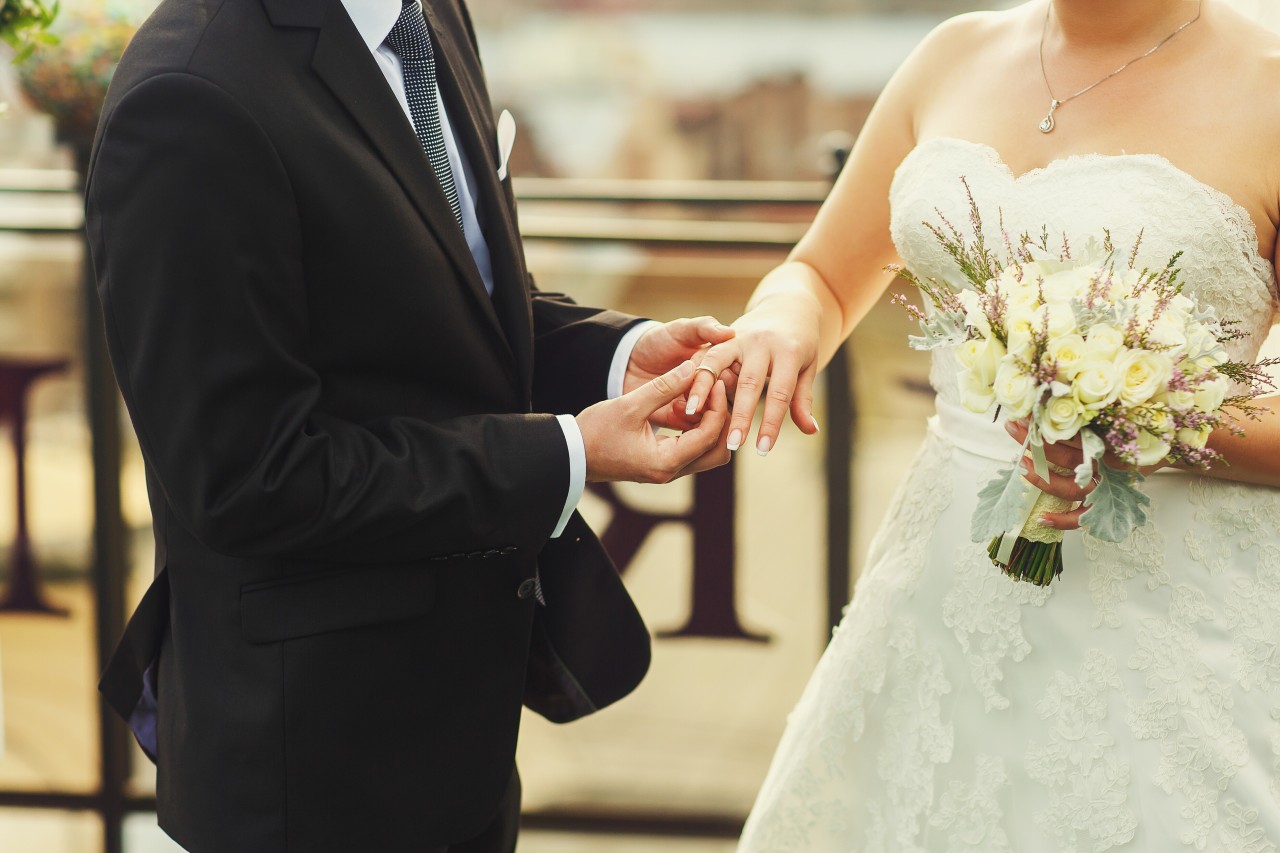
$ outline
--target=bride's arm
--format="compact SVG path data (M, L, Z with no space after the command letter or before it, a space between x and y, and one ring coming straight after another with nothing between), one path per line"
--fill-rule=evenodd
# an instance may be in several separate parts
M921 43L889 82L869 115L839 179L809 229L787 260L764 277L750 298L745 313L734 323L735 339L707 350L703 363L720 372L740 364L728 445L733 451L746 440L756 407L767 385L763 417L755 447L764 455L774 446L788 410L802 433L815 434L819 429L811 414L815 374L828 363L842 342L876 302L894 277L883 269L897 258L890 234L889 190L896 168L916 144L918 116L943 75L972 55L972 31L982 16L965 15L943 24ZM699 373L699 385L710 386L713 374ZM690 393L697 396L706 389L695 385Z
M1280 396L1271 396L1255 401L1262 410L1258 420L1242 419L1241 426L1246 435L1238 437L1227 430L1218 430L1210 436L1209 446L1223 455L1226 464L1218 463L1207 472L1210 476L1242 482L1280 487ZM1280 239L1276 239L1273 260L1274 267L1280 270ZM1280 191L1278 191L1277 210L1280 210Z

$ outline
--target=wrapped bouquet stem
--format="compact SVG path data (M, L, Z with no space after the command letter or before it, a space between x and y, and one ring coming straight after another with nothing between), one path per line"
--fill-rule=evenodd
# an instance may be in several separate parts
M1140 234L1126 258L1117 256L1109 231L1092 239L1078 255L1064 235L1060 246L1050 246L1048 232L1011 240L1001 220L1002 253L987 246L977 203L969 193L971 239L938 214L941 224L925 223L957 265L955 279L920 278L900 267L891 268L925 294L924 310L898 298L921 325L922 335L910 339L916 349L955 347L960 365L957 377L964 407L973 412L1027 423L1022 452L1042 482L1051 479L1044 445L1069 442L1081 452L1076 469L1054 468L1088 493L1080 523L1098 540L1121 542L1146 521L1150 500L1141 489L1143 467L1177 463L1203 469L1222 458L1206 444L1214 429L1242 433L1231 411L1255 418L1259 409L1251 401L1273 388L1266 371L1276 360L1252 363L1231 360L1224 345L1240 336L1234 321L1221 319L1186 295L1176 253L1162 268L1139 267ZM972 521L972 541L986 543L992 562L1012 577L1045 586L1062 573L1062 532L1039 523L1041 515L1072 510L1072 503L1040 492L1027 481L1020 459L981 488Z
M996 537L988 544L988 553L994 564L1004 569L1010 576L1044 586L1062 573L1063 566L1061 551L1065 535L1064 531L1043 524L1040 519L1045 513L1061 513L1075 508L1075 502L1035 489L1023 523ZM1073 471L1050 463L1049 470L1060 475L1071 476Z

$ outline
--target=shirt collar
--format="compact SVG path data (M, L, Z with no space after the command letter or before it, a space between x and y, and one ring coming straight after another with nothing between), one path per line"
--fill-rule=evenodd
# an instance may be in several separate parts
M376 52L382 44L399 17L401 9L401 0L341 0L347 13L371 52Z

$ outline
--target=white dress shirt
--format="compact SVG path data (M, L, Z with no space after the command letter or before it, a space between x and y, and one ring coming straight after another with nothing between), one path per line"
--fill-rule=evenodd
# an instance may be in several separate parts
M373 56L410 122L412 117L405 93L401 60L384 42L401 13L401 0L342 0L345 9ZM465 238L488 293L492 296L494 288L492 264L488 246L477 219L474 172L453 131L443 99L437 87L437 104L448 158L458 192ZM564 434L569 456L569 488L563 512L551 537L559 537L582 497L586 479L586 452L581 432L573 415L558 415L557 419ZM611 363L606 392L610 399L621 395L625 373L634 346L642 334L656 324L650 322L637 325L629 330L618 345ZM437 70L442 65L437 57Z

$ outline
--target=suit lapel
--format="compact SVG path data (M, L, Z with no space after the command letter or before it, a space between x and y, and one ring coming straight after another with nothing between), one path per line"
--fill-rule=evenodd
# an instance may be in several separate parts
M437 45L438 79L452 125L466 153L474 175L486 238L494 265L494 302L527 389L532 389L532 320L527 288L523 285L527 278L519 235L509 208L506 193L497 178L498 156L496 149L496 132L488 113L488 102L480 93L481 82L468 73L469 65L458 48L452 31L443 24L429 0L425 0L423 7Z
M377 65L338 0L329 0L319 31L312 62L313 69L364 132L370 143L386 164L447 253L498 344L510 354L510 349L497 314L447 200L406 116Z

